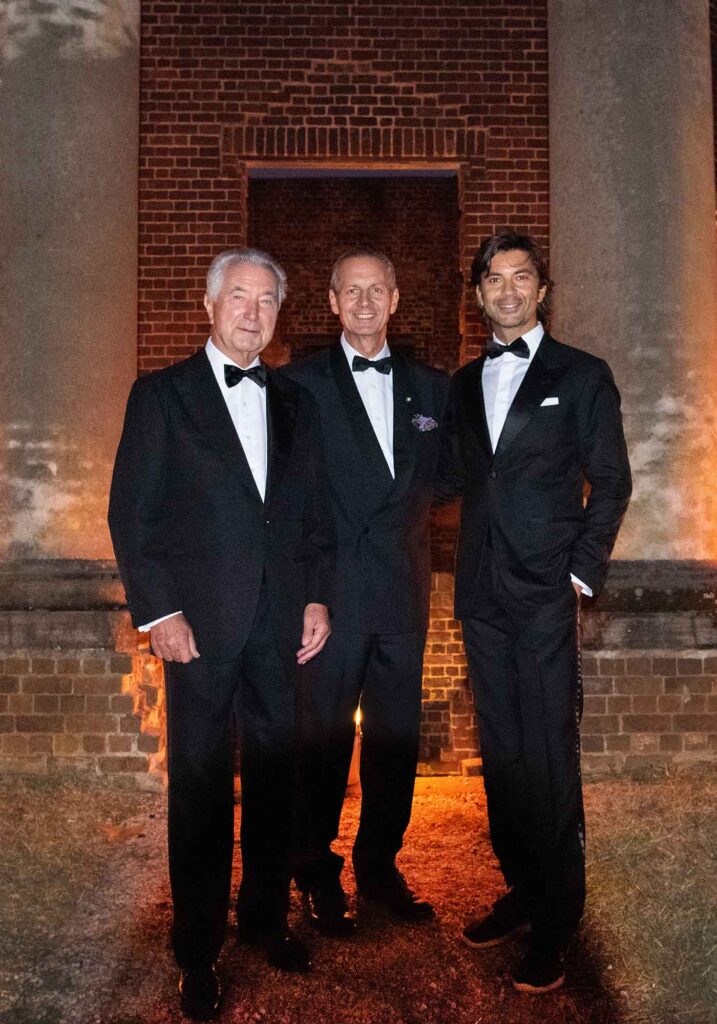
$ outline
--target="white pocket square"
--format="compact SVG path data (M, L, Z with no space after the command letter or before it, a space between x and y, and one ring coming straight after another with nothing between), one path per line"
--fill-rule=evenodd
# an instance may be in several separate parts
M559 404L559 397L555 396L556 397L548 397L544 399L541 403L541 407L550 406L554 406Z

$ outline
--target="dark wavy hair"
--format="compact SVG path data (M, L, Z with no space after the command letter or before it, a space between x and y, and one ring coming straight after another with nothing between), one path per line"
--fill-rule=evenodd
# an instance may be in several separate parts
M545 258L539 245L531 236L508 229L491 236L484 240L474 258L471 267L471 286L476 288L483 276L488 273L492 259L499 253L514 250L526 252L537 270L540 287L545 286L547 290L543 299L538 305L537 310L538 319L544 324L548 321L550 307L550 295L553 283L549 276Z

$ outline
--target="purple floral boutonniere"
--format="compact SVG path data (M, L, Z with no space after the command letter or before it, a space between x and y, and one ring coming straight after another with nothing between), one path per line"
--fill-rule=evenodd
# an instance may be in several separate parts
M414 427L420 432L427 432L437 429L438 423L431 417L417 413L412 417L411 422Z

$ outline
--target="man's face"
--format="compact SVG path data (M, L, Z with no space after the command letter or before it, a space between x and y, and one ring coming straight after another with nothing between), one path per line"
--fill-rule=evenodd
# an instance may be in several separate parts
M218 294L212 299L205 295L204 302L211 326L212 341L221 352L242 367L247 368L272 339L279 308L277 279L270 270L245 263L236 263L227 268Z
M534 327L538 323L537 308L546 293L546 285L540 286L537 269L528 253L522 250L509 250L495 255L491 261L488 272L482 276L476 290L477 301L491 321L497 338L508 344Z
M388 320L398 306L399 293L397 288L391 288L387 269L380 260L370 257L352 257L341 263L337 290L330 290L329 295L332 311L339 316L346 339L351 346L364 355L369 357L378 353L384 345Z

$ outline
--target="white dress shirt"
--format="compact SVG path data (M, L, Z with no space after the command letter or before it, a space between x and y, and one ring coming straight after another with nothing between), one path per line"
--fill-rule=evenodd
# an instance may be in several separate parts
M266 389L259 386L251 379L245 378L231 388L227 386L224 373L225 364L239 366L215 346L210 338L206 345L206 352L213 372L233 422L259 493L264 501L266 489L268 440L266 404ZM138 627L140 632L146 632L159 623L180 613L178 610ZM258 356L245 370L261 364Z
M487 420L492 447L495 452L510 407L525 376L544 334L544 327L540 323L522 336L531 353L527 359L509 352L496 359L485 359L482 375L482 386ZM505 344L494 336L493 341L498 345Z
M510 408L523 381L545 332L542 324L538 323L535 327L522 335L529 348L529 355L527 359L510 352L505 353L499 358L485 360L482 373L482 387L487 421L492 448L495 451ZM570 579L579 585L586 596L592 596L592 589L572 574ZM492 340L498 345L505 345L494 335Z
M393 371L387 374L371 369L366 369L362 371L352 372L353 380L356 385L370 421L392 476L395 477L393 446ZM342 333L341 344L351 369L354 355L363 355L352 347ZM371 358L371 362L390 356L389 344L385 343L379 353Z

